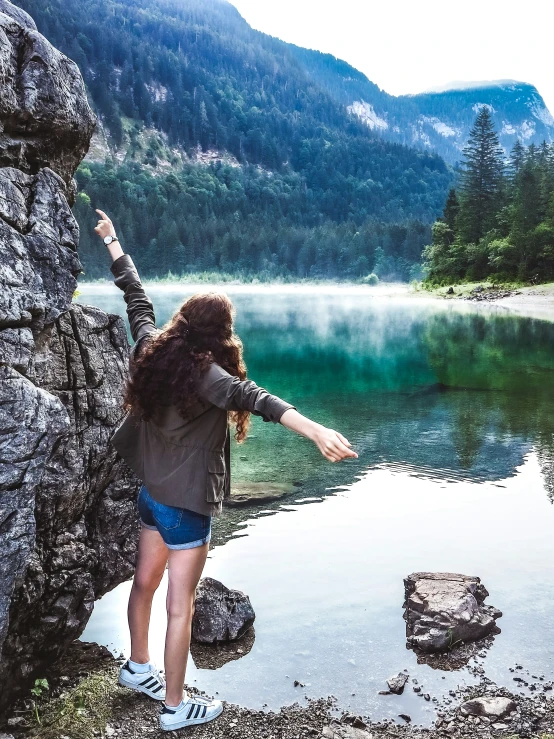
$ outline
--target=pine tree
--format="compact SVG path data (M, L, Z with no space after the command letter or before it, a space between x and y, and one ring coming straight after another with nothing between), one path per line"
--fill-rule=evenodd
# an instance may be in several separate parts
M468 143L463 151L464 157L461 185L460 226L463 240L468 243L477 243L495 224L494 216L498 209L503 183L503 152L494 126L489 108L484 105L479 112L469 136Z
M525 149L518 138L513 146L510 156L509 171L511 180L513 183L522 168L525 161Z
M460 207L455 188L451 188L449 192L443 213L443 220L454 233L456 231L457 221Z

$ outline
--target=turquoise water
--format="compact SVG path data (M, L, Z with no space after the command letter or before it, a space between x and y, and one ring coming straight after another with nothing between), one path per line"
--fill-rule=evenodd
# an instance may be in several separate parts
M416 721L429 722L435 707L407 689L402 697L379 696L387 677L405 668L438 699L458 684L475 680L466 669L445 674L420 664L406 647L402 615L403 577L416 570L453 571L479 575L490 592L489 602L502 610L501 630L483 663L488 676L513 688L511 668L517 660L534 673L553 679L550 628L554 567L553 519L554 401L552 390L554 324L510 316L499 309L433 301L377 297L357 289L280 290L276 288L226 288L237 306L237 330L244 342L250 377L296 405L301 412L344 433L353 444L360 458L337 465L328 464L308 441L256 418L249 441L232 452L234 481L295 482L295 493L263 510L228 511L214 524L214 542L205 573L249 594L256 612L256 638L250 652L214 671L191 666L187 678L207 691L248 706L274 708L308 697L335 695L341 706L377 718L409 712ZM99 601L83 638L106 644L116 652L128 650L124 606L130 585L126 582ZM151 290L160 326L192 289L156 286ZM120 314L124 306L118 291L103 286L83 286L80 300ZM152 652L161 664L165 617L162 593L153 609ZM294 679L307 687L294 689Z

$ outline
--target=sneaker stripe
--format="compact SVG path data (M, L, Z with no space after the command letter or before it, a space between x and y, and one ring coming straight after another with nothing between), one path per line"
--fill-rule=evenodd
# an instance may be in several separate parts
M194 718L198 718L200 713L202 709L202 705L200 704L198 704L198 706L196 710Z
M163 686L161 683L160 685L151 691L155 693L156 693L160 691L163 687Z
M195 704L191 704L187 717L187 721L188 720L192 717L191 716L195 709Z
M139 683L140 686L149 688L158 682L157 681L155 677L149 676L143 682ZM151 683L150 685L148 684Z
M204 718L206 714L207 710L207 708L205 704L203 707L202 714L201 718Z

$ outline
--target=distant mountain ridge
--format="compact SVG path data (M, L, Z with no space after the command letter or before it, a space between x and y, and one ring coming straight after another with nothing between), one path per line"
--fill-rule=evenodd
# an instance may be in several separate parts
M527 145L554 142L554 119L536 88L532 84L510 80L453 83L445 89L412 95L395 96L388 94L351 65L328 54L288 45L291 52L302 64L310 76L336 100L346 106L349 111L386 139L407 145L435 151L452 164L459 161L476 114L482 105L489 105L504 151L508 153L517 139Z

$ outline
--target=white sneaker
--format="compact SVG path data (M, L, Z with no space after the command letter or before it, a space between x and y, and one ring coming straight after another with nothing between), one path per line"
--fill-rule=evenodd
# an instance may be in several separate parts
M166 691L164 679L160 675L157 669L152 666L148 672L142 673L135 672L130 666L128 661L120 668L119 679L119 684L123 686L143 693L156 700L164 701Z
M194 725L206 723L218 717L223 712L223 706L220 700L212 700L196 696L189 696L187 700L182 702L180 706L176 708L169 708L165 705L160 715L160 728L165 731L170 731Z

